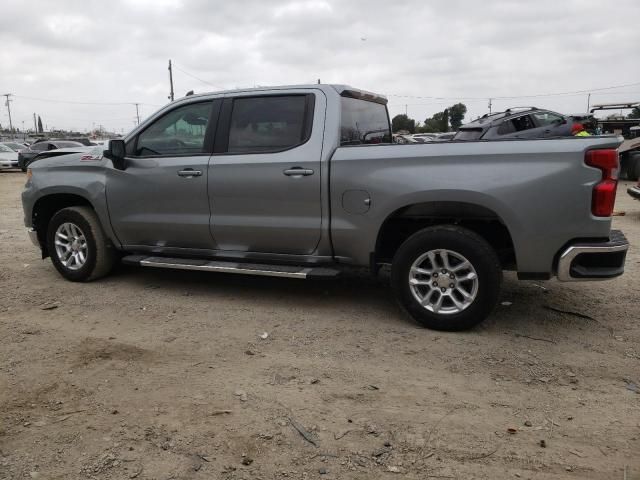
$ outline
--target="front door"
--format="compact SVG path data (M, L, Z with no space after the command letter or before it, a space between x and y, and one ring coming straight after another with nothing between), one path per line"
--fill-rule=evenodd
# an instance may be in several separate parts
M225 99L220 116L220 122L209 169L209 197L211 204L211 228L217 250L232 251L308 255L314 252L321 236L321 160L326 99L320 90L306 89L286 92L263 93L259 96L240 95Z
M108 169L106 193L111 223L115 233L122 244L128 247L154 247L159 251L168 248L211 249L213 244L209 228L210 213L207 190L207 175L211 148L205 140L213 103L209 100L178 106L162 115L135 137L127 142L126 170Z

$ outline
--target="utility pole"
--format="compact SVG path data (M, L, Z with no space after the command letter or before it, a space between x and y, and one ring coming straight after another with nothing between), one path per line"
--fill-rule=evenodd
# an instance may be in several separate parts
M170 101L174 101L174 90L172 72L172 61L169 59L168 67L170 84L170 93L169 97ZM139 119L138 122L139 124Z
M588 94L587 107L587 112L589 112L590 108L590 101L591 93Z
M408 116L408 104L405 104L405 116Z
M489 98L488 106L489 112L490 115L492 112L492 98Z
M10 107L10 102L13 101L9 98L12 94L8 93L10 94L4 94L2 95L6 97L6 104L5 102L8 112L10 129L12 136L14 136L14 132L13 130L11 114Z
M136 110L137 122L138 126L140 124L139 107L139 103L135 103Z
M37 135L38 131L36 118L36 114L34 111L33 115L34 127L34 133L36 133Z

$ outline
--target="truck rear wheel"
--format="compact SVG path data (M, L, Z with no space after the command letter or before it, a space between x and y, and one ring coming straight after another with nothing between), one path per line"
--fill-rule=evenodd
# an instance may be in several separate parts
M116 259L116 253L102 230L97 216L92 208L84 206L64 208L57 212L50 221L47 232L47 248L55 267L62 276L71 281L90 281L106 275L111 271Z
M397 251L392 263L391 282L395 295L403 309L420 324L431 329L447 331L458 331L468 329L482 322L491 312L498 301L502 277L501 265L493 248L481 237L468 229L451 225L445 225L426 228L416 233L406 240Z
M640 153L632 153L629 157L626 163L626 175L627 179L633 181L637 181L640 177Z

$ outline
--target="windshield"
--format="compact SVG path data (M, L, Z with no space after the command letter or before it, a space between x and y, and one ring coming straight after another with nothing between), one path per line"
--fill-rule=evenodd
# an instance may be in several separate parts
M391 142L391 128L386 105L364 100L346 97L341 97L342 110L341 121L341 145L378 144Z
M0 144L0 152L12 152L14 151L4 145Z

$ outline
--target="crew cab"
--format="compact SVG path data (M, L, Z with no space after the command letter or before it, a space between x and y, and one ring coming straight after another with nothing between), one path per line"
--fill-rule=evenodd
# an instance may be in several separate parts
M116 260L140 266L300 278L333 277L350 266L367 267L373 272L389 265L393 291L403 309L424 326L444 331L471 328L489 315L499 298L503 270L515 270L521 279L600 280L622 275L628 244L622 233L611 231L611 216L616 195L619 137L610 136L498 141L457 141L402 145L393 144L385 97L342 85L305 85L238 90L188 96L166 105L121 140L114 140L104 149L40 160L31 166L23 195L24 220L32 240L64 278L73 281L95 280L109 273Z

